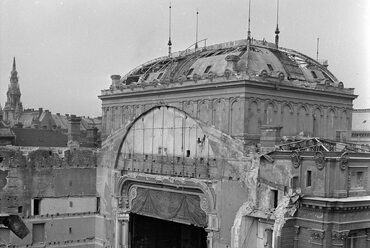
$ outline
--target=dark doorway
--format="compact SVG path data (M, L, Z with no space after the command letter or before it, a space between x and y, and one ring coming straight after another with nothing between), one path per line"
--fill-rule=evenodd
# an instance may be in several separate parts
M130 214L130 230L131 248L196 248L207 248L207 234L203 228L192 225L180 224L180 223L153 218L135 214Z

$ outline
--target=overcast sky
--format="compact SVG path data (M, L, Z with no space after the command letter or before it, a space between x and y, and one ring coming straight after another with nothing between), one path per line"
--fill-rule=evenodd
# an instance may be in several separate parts
M167 54L168 29L168 0L4 0L0 0L0 103L4 108L13 55L16 59L23 104L26 108L44 108L55 112L94 116L101 115L101 102L97 97L102 89L109 88L111 74L123 75L131 69L148 60ZM329 70L347 87L356 87L355 93L360 95L354 104L356 108L370 108L370 34L370 7L370 0L280 0L280 45L303 53L316 59L316 38L320 38L319 58L329 60ZM248 13L248 0L172 0L172 33L173 51L182 50L195 42L195 11L199 8L199 39L208 38L208 45L246 38ZM251 29L253 38L273 41L276 22L276 0L252 0Z

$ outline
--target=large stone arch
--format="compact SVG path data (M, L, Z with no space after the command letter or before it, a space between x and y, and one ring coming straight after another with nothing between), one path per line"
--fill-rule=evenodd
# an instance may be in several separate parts
M210 168L214 171L216 166L212 165L218 158L230 155L230 151L220 149L214 139L219 139L224 134L203 122L193 118L188 114L178 108L165 105L158 105L145 111L125 127L112 134L103 144L103 149L107 150L106 156L115 156L115 162L111 165L115 170L118 177L114 184L117 202L116 233L120 233L116 237L116 244L127 245L130 216L134 217L141 215L154 218L192 225L202 228L209 233L219 230L219 218L216 211L216 203L215 194L212 183L209 179ZM147 131L151 132L155 129L160 132L159 136L171 145L176 143L173 137L177 137L175 133L177 126L184 136L195 142L188 149L185 142L178 142L183 148L181 155L170 151L176 147L164 146L155 146L155 134L146 135ZM125 150L130 148L126 142L132 139L132 149L135 145L134 141L140 140L151 143L149 147L158 154L160 152L162 156L154 156L145 152L148 147L143 145L143 149L136 147L141 154L130 157L131 164L126 165L121 163L125 159ZM243 146L236 141L236 151L241 151ZM208 242L212 242L212 235L208 235ZM217 153L214 153L211 144L215 147ZM152 128L144 129L150 124ZM169 154L172 156L165 156L163 152ZM241 156L238 152L236 156ZM182 171L177 171L180 167Z

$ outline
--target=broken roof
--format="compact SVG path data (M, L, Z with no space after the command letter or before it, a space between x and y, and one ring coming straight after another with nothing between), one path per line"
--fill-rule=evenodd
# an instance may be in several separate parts
M198 48L198 50L190 49L175 53L170 56L161 57L142 64L132 70L120 79L119 84L114 86L121 90L129 87L131 88L154 84L158 85L191 80L209 79L216 77L228 77L231 75L237 76L238 79L253 79L257 81L268 81L271 79L279 80L293 86L314 89L324 90L329 87L344 91L349 94L353 94L353 89L344 89L343 83L338 81L336 77L328 70L326 65L323 65L311 58L298 52L288 49L278 48L273 44L263 41L253 40L249 46L247 40L241 40ZM107 91L102 91L103 95L110 93Z

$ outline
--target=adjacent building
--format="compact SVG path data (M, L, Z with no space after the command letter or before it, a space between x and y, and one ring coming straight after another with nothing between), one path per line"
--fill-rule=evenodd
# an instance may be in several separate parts
M0 133L0 144L12 144L18 146L39 146L54 147L67 146L68 136L72 137L68 132L70 129L70 123L74 124L73 138L79 142L81 146L87 146L98 147L101 142L100 137L101 121L101 117L96 117L92 118L83 116L79 117L67 114L63 115L59 113L54 114L49 111L42 108L36 109L24 109L21 100L21 93L18 78L18 73L16 67L16 61L13 57L13 62L10 80L7 93L7 100L3 110L0 105L0 119L2 122L0 129L3 130L3 135Z

